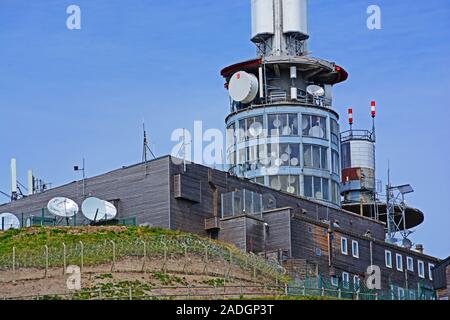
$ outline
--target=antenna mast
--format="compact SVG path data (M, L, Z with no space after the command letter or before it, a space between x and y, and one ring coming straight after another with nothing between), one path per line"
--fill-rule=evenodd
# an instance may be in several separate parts
M147 134L145 126L145 122L143 122L143 134L144 136L143 145L142 162L144 163L148 161L148 152L150 152L151 156L155 159L156 157L152 151L148 144Z

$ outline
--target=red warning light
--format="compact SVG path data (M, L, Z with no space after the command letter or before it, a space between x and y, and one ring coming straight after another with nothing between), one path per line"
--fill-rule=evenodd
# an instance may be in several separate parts
M348 111L349 124L352 125L353 125L353 109L351 108L349 108Z
M237 79L240 80L241 76L239 72L237 75Z
M377 102L373 101L371 103L371 114L372 118L375 118L376 116L376 103Z

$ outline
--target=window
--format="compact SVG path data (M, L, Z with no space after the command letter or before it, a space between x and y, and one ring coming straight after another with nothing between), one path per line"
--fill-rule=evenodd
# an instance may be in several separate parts
M339 286L338 281L338 277L334 276L331 276L331 285L337 287Z
M429 278L432 282L433 278L433 272L432 272L434 267L436 266L433 264L428 264L429 270L428 269L429 274Z
M341 250L342 254L347 255L348 255L348 243L347 238L343 237L341 239Z
M334 145L337 146L339 145L339 141L340 131L339 125L337 121L333 119L332 118L330 122L331 124L331 140Z
M424 262L419 260L418 263L418 273L419 277L424 278L425 278L424 263Z
M398 271L403 271L403 262L402 255L398 254L396 254L396 267Z
M245 141L251 139L261 138L262 137L264 133L263 120L263 116L255 116L257 117L252 117L244 119L239 120L239 127L238 134L239 140L240 142Z
M399 287L398 290L398 300L405 300L405 290L403 288Z
M359 258L359 244L358 242L353 240L352 243L352 254L354 258Z
M312 145L304 144L303 148L303 152L304 166L311 168L329 170L328 163L328 148L316 145Z
M331 195L331 201L336 204L339 204L340 198L340 189L339 184L333 181L332 180L331 187L332 188Z
M416 300L416 298L415 291L411 290L409 290L409 299L412 300Z
M274 189L277 190L292 194L298 195L299 191L299 176L291 175L285 175L283 176L270 176L269 179L269 186Z
M354 288L357 292L360 288L360 277L356 275L353 278Z
M339 175L340 173L340 166L339 155L337 151L332 150L332 172Z
M411 257L407 257L407 270L413 272L414 272L414 267L413 258Z
M306 197L329 201L330 199L330 183L329 179L318 177L304 176L304 192Z
M391 268L392 268L392 255L391 251L386 250L385 253L385 261L386 267Z
M345 272L343 272L342 275L342 284L344 288L348 289L349 287L349 273Z
M295 167L300 165L300 157L299 144L278 144L274 143L267 146L267 153L265 156L267 160L265 161L266 165L270 165L272 167L282 167L293 166ZM264 151L260 151L261 155L266 153Z
M303 132L303 136L327 139L327 131L326 118L324 117L309 115L303 115L302 124Z
M287 136L298 135L298 114L272 114L268 116L268 120L269 136Z

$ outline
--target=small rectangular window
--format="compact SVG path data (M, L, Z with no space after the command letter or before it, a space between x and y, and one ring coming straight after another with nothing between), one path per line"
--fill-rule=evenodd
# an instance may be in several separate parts
M313 196L313 177L311 176L304 176L304 193L306 197L312 198Z
M396 267L398 271L403 271L403 262L402 255L398 254L396 254Z
M407 257L407 270L411 272L414 272L414 265L413 258L411 257Z
M359 258L359 244L358 242L353 240L352 243L352 253L353 257L358 258Z
M392 255L391 251L386 250L385 253L385 261L386 267L391 268L392 268Z
M432 282L433 278L433 272L432 272L434 267L436 266L433 264L428 264L429 268L428 267L429 271L428 269L429 274L429 278Z
M348 245L347 238L343 237L341 239L341 250L342 254L347 255L348 255Z
M342 284L344 288L348 289L349 287L349 273L345 272L343 272L342 275Z
M424 262L419 260L418 263L418 274L420 278L425 278L424 263Z
M334 276L332 276L331 279L331 285L337 287L338 287L339 283L338 285L338 277Z

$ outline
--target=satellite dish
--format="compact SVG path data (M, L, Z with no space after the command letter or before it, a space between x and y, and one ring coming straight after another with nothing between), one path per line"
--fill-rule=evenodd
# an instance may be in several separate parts
M407 249L411 249L413 245L411 241L412 240L410 240L406 238L404 239L403 239L402 243L403 247Z
M265 166L268 166L270 163L270 159L268 158L264 158L260 159L261 164Z
M261 135L263 131L263 127L261 123L259 122L255 122L250 126L249 131L250 135L253 137L257 137Z
M292 130L289 126L285 126L287 127L284 127L282 131L282 135L289 136L287 135L291 135L292 131Z
M253 101L256 97L259 89L259 85L257 77L254 75L243 71L239 71L232 76L229 83L229 93L231 97L234 101L240 102L244 104L247 104Z
M289 186L287 189L287 192L291 194L295 194L295 188L293 186Z
M271 188L276 189L274 190L279 190L281 189L281 185L278 179L272 179L272 181L270 183Z
M291 161L291 166L297 166L299 165L299 161L298 158L292 158Z
M302 129L305 130L309 127L309 122L308 118L304 117L303 116L302 125Z
M273 126L276 128L279 128L281 125L281 121L279 119L275 119L273 122Z
M309 85L306 90L308 94L309 94L315 97L321 97L325 95L325 92L323 88L319 86L315 85Z
M289 182L290 184L294 184L296 181L296 177L294 176L289 176Z
M2 213L4 214L0 214L0 230L5 231L9 230L10 229L19 229L20 227L20 222L18 218L13 214L9 213Z
M276 167L280 167L281 166L283 162L280 158L276 158L274 161L274 164Z
M323 195L322 192L318 191L317 193L316 191L315 198L318 199L323 199Z
M281 155L281 160L284 162L288 162L289 160L289 154L285 153Z
M115 218L117 214L117 210L114 205L106 201L96 198L92 197L86 199L82 204L82 212L85 217L89 220L94 222L104 220L111 220Z
M319 126L315 126L311 128L309 132L309 135L315 137L324 138L325 134L324 135L324 130Z
M58 197L51 199L48 203L47 207L50 213L56 216L61 217L67 218L75 216L79 211L79 207L78 206L73 200L63 197Z

